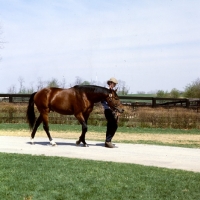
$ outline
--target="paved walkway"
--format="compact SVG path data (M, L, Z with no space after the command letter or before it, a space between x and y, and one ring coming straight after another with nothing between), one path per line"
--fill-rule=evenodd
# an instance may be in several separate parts
M75 146L75 140L56 138L54 140L57 144L57 146L53 147L50 145L47 138L43 138L35 137L35 145L30 145L30 138L26 137L20 137L0 136L0 152L15 153L24 154L39 155L54 156L74 158L86 159L118 162L139 164L149 166L154 166L167 168L174 169L179 169L197 172L200 172L200 149L185 148L164 146L151 145L133 144L128 144L118 143L116 144L118 148L111 149L105 148L103 142L95 141L88 141L89 147Z

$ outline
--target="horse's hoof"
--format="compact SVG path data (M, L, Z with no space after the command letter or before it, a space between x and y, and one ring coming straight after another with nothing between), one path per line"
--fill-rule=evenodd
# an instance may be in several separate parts
M53 140L51 142L50 140L50 144L53 146L56 146L57 145Z
M79 140L77 141L76 142L77 147L79 144L80 146L80 141Z
M31 138L30 144L32 145L36 144L34 142L34 140L35 139Z
M83 147L88 147L90 146L86 143L87 144L83 144Z

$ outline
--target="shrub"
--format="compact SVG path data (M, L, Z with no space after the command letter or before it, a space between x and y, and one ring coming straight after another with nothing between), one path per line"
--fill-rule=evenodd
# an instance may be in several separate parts
M193 111L193 110L182 108L171 108L167 109L163 108L154 108L142 107L134 108L131 106L124 106L125 112L119 116L119 120L118 125L121 126L132 127L165 128L188 129L196 128L195 129L200 128L200 118L199 113ZM24 103L22 104L0 103L0 104L0 123L26 123L26 114L27 104ZM107 122L105 118L103 109L101 104L96 104L88 120L88 125L102 126L106 126ZM49 115L49 122L56 124L68 124L74 125L79 124L78 120L73 116L69 116L59 114L55 112L51 112ZM37 117L39 114L37 109L35 109L36 115Z

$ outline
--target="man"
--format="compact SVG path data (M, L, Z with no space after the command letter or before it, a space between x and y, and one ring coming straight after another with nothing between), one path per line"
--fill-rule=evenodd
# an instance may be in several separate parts
M104 113L107 121L107 129L106 134L105 147L112 148L113 148L116 146L111 142L113 137L114 136L116 131L118 127L117 120L118 122L118 117L116 115L111 109L108 105L106 101L102 101L101 103L102 103L104 109ZM110 78L107 82L109 89L112 89L117 85L118 81L114 78Z

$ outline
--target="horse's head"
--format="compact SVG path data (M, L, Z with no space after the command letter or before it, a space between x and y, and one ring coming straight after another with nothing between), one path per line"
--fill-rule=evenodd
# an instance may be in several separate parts
M120 113L123 113L124 112L123 105L122 105L118 96L116 92L118 90L114 90L110 89L109 92L108 96L107 96L106 100L109 106L112 110L117 111Z

